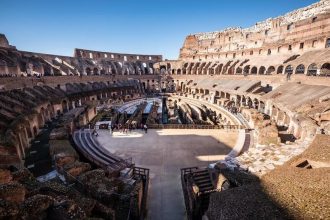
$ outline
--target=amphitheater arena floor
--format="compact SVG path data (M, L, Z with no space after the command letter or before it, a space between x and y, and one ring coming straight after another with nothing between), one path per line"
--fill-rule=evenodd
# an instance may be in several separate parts
M238 134L238 131L222 130L207 130L175 129L157 130L149 129L147 134L140 130L135 131L127 134L116 132L112 135L108 131L104 130L99 131L98 141L112 153L114 153L124 158L132 157L136 166L144 167L150 169L150 180L148 204L148 219L159 219L163 220L168 219L172 220L179 219L185 219L185 209L183 196L181 188L180 168L195 166L204 167L225 157L235 145Z

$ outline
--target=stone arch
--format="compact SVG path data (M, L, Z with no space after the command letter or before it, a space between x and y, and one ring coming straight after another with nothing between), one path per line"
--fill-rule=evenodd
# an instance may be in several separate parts
M236 74L242 74L242 68L241 67L237 67L236 72Z
M221 71L222 73L223 64L222 63L220 64L216 67L215 72L216 75L220 75Z
M86 74L87 75L91 75L91 70L88 66L85 70Z
M100 75L106 75L106 70L105 69L101 69L100 71Z
M257 74L257 67L253 66L255 67L252 67L251 72L251 74Z
M304 74L305 72L305 66L302 64L301 64L297 66L295 72L295 74Z
M181 75L181 69L177 69L177 75Z
M38 130L36 126L34 124L33 129L33 133L34 137L36 137L38 133Z
M53 106L52 108L51 104L48 104L47 106L47 110L49 114L49 117L52 118L55 116L54 113Z
M275 72L275 67L273 66L269 66L271 67L268 67L266 74L270 75Z
M283 71L284 67L285 66L281 65L277 68L277 74L283 74Z
M43 127L44 123L43 117L41 113L37 114L38 128L41 129Z
M320 74L323 76L330 76L330 63L324 63L321 67Z
M266 71L266 68L263 66L262 65L259 69L258 75L259 74L260 75L264 75Z
M248 65L244 67L243 71L244 75L248 75L250 71L250 65Z
M317 74L317 69L318 69L316 64L314 63L313 63L309 65L307 69L307 75L310 76L316 76Z
M28 138L32 139L33 138L33 134L31 128L31 126L29 120L25 119L23 123L24 126L27 132L27 134Z
M99 75L99 71L98 68L95 67L93 70L93 75Z
M289 66L286 66L285 70L285 74L292 74L293 73L293 69L292 65L287 65Z
M62 101L62 105L63 113L64 113L68 111L68 102L65 100Z

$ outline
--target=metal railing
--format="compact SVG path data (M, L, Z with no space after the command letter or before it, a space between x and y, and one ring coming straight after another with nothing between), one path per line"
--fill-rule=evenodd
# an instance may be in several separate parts
M206 125L188 124L150 124L149 123L148 128L153 129L242 129L243 127L244 126L238 125Z

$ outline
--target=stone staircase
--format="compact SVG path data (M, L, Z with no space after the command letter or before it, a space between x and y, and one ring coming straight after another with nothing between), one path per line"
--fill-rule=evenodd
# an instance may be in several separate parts
M198 186L199 190L198 202L199 206L199 211L202 216L207 210L209 205L210 193L214 191L214 189L209 171L208 169L204 169L202 170L197 170L193 172L193 179L194 183Z

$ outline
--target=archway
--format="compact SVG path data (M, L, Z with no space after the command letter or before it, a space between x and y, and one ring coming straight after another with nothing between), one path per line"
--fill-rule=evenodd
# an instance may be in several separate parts
M242 68L240 67L239 66L236 70L236 74L242 74Z
M285 74L292 74L293 72L293 67L290 65L288 65L285 69Z
M305 66L303 64L299 64L301 65L298 65L296 69L295 74L304 74L305 72Z
M267 70L266 74L269 75L271 75L274 71L275 73L275 67L274 66L270 66Z
M33 131L34 137L36 137L38 133L37 127L35 126L33 126Z
M105 69L101 69L100 73L101 75L105 75L106 73Z
M68 111L68 108L67 101L65 100L62 101L62 105L63 113L64 113Z
M257 74L257 67L252 67L251 72L251 74Z
M93 74L96 75L100 74L99 73L99 70L95 67L93 70Z
M283 74L283 72L284 66L280 65L282 66L279 66L277 70L277 74Z
M250 71L250 66L248 65L246 66L245 66L243 71L244 75L248 75Z
M330 63L326 63L321 66L320 74L323 76L330 76Z
M87 75L91 75L91 70L88 66L85 70L86 74Z
M266 70L267 69L263 66L262 65L259 69L259 75L264 75Z
M316 76L317 74L317 66L314 62L313 64L311 64L308 66L307 73L308 76Z

